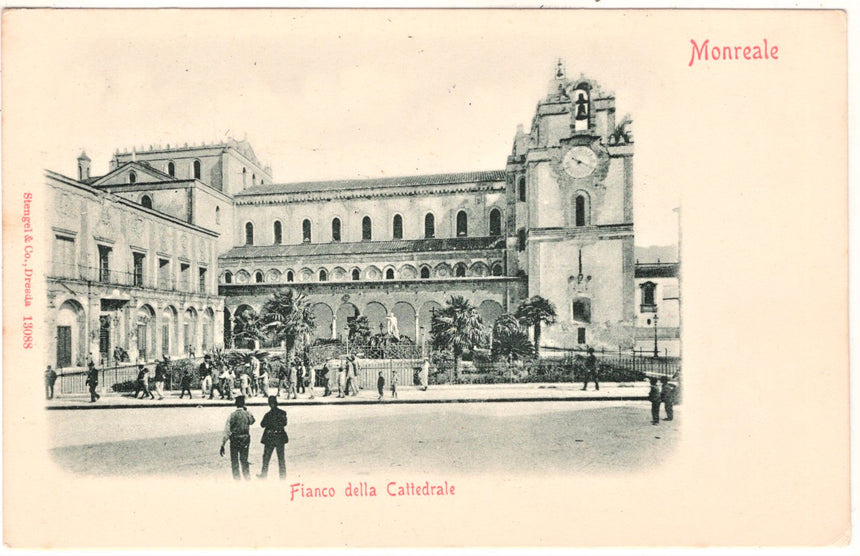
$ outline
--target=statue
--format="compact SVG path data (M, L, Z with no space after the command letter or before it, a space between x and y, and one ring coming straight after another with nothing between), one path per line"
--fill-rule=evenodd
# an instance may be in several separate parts
M399 334L398 323L397 319L393 314L393 312L389 312L387 318L386 316L387 334L399 339Z

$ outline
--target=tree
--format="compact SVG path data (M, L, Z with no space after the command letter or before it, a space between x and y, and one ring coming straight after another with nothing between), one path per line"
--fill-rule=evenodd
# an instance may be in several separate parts
M486 338L482 321L477 308L461 296L451 296L444 308L435 312L432 319L431 328L431 342L435 349L440 350L450 349L454 359L454 381L458 381L459 365L460 359L464 353L483 344Z
M260 318L252 308L249 307L244 310L236 313L233 318L234 322L232 330L232 334L233 346L237 345L237 341L249 342L252 349L255 348L255 342L263 339L264 336L261 325Z
M362 315L349 320L347 324L348 330L348 338L349 342L364 345L368 343L371 333L367 317Z
M540 344L541 328L542 324L546 324L550 325L555 323L557 318L557 313L554 304L542 297L538 296L534 296L520 304L516 312L515 316L523 326L530 326L534 327L534 343L536 355L540 356Z
M260 319L266 332L279 341L284 343L286 364L290 363L296 350L302 350L309 346L311 334L315 328L315 318L313 312L304 295L296 294L292 289L284 293L277 293L264 304Z
M500 316L493 325L493 338L491 350L493 357L497 359L502 358L508 363L514 360L523 360L535 356L534 346L530 340L527 333L513 315L507 313Z

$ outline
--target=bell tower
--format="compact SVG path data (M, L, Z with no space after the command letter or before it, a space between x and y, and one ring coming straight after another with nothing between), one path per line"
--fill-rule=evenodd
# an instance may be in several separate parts
M518 134L507 167L509 186L509 213L514 215L517 237L509 239L508 257L514 264L513 272L527 275L528 297L538 295L552 301L558 313L558 323L542 333L543 346L571 347L585 345L615 349L632 345L634 310L634 269L632 187L633 144L629 117L615 125L615 95L603 91L598 83L582 75L574 79L569 78L560 60L545 98L539 101L529 134Z

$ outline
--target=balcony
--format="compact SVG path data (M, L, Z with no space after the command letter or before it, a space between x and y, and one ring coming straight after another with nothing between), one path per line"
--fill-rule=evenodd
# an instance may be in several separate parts
M53 263L48 277L54 279L63 279L99 283L107 285L133 287L145 289L154 289L206 295L208 293L191 291L187 282L183 283L175 279L162 276L158 280L153 276L139 273L119 271L118 270L64 263Z

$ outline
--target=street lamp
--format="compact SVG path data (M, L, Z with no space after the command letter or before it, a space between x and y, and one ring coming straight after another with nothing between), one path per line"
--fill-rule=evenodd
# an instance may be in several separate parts
M657 330L658 316L656 313L653 318L654 328L654 358L658 358L658 334Z

